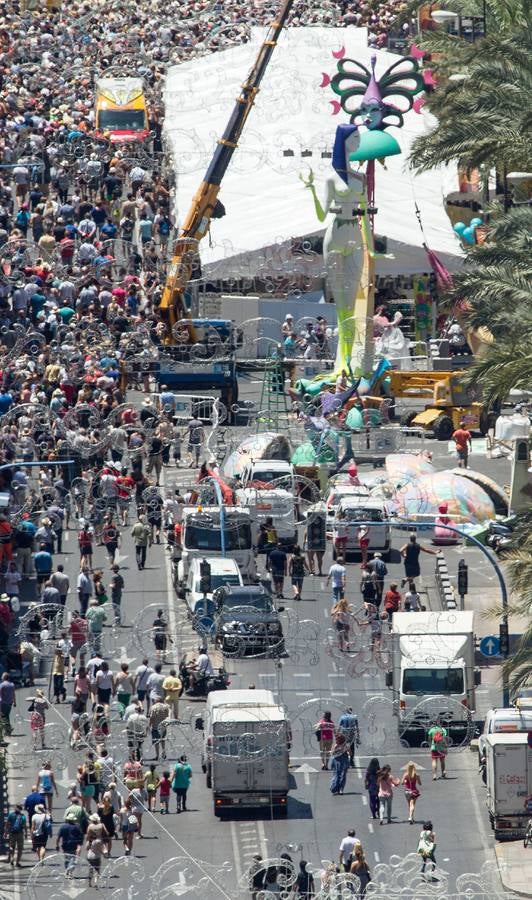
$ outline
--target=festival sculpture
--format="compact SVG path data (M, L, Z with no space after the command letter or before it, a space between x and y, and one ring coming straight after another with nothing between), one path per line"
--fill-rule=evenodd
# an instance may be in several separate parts
M386 157L401 153L398 141L386 130L391 126L402 127L404 114L412 108L415 97L425 86L418 62L410 57L398 60L378 79L375 73L376 55L371 56L371 70L359 62L345 57L345 49L341 49L332 55L337 59L337 73L331 78L325 72L320 87L330 86L339 99L331 101L334 116L342 110L349 115L349 123L338 125L333 149L332 162L337 178L328 180L324 204L318 198L313 172L300 178L312 194L318 218L322 222L331 214L325 235L323 248L328 290L336 304L338 323L338 346L334 377L346 368L354 378L371 380L373 366L374 346L373 340L374 274L375 249L374 245L375 189L375 159L385 165Z

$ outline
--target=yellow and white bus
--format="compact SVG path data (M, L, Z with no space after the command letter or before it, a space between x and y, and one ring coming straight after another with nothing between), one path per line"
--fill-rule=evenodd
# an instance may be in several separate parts
M145 141L149 134L148 110L144 93L143 79L135 77L100 78L96 83L95 102L95 125L97 133L114 143L139 142Z

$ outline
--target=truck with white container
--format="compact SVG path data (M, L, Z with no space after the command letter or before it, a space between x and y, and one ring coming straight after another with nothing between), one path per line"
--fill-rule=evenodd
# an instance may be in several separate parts
M292 549L297 542L296 507L296 501L294 495L285 489L270 489L258 490L254 488L244 488L236 491L236 500L239 505L249 510L251 518L253 539L256 545L259 536L260 526L272 518L280 544L287 549Z
M495 839L508 838L515 839L523 836L529 819L532 815L532 748L528 733L492 733L487 736L486 743L487 805L491 826L495 833Z
M181 556L178 566L178 580L181 586L185 585L192 559L202 559L206 557L227 557L235 560L245 582L253 581L256 571L250 514L248 510L241 507L217 507L184 507L182 517Z
M212 789L214 813L220 817L231 809L254 808L269 808L285 816L290 782L289 773L289 754L291 739L290 723L283 707L277 704L272 691L246 689L211 692L208 696L204 716L204 738L202 754L202 768L206 776L207 787Z
M436 723L443 725L452 739L455 732L462 733L472 725L475 708L475 688L480 682L480 673L474 666L475 643L473 611L426 611L422 612L398 612L393 615L391 639L391 667L386 676L386 685L393 690L394 710L398 719L399 732L402 737L411 732L418 732Z

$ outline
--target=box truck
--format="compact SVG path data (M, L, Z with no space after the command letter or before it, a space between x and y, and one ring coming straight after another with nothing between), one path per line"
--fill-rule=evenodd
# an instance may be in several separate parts
M202 768L206 776L207 787L212 788L214 813L218 816L231 809L269 807L285 816L289 785L289 754L291 739L290 725L284 708L276 703L272 691L247 689L212 692L208 695L204 717L204 738L202 754Z
M532 748L528 733L493 733L486 736L487 806L491 825L497 840L505 837L515 839L522 837L531 814L530 807L532 799Z
M480 683L480 671L476 671L474 665L475 639L473 628L473 612L441 611L401 612L393 614L391 641L391 669L386 675L386 683L393 691L394 710L397 714L400 734L417 731L437 721L447 729L451 738L453 730L463 731L470 723L475 709L475 686Z

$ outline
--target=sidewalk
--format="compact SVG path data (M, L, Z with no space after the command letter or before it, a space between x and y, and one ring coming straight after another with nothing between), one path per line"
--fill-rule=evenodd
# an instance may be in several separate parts
M530 848L524 849L522 840L517 841L497 842L495 846L495 853L502 884L505 889L525 897L532 897L532 853Z

